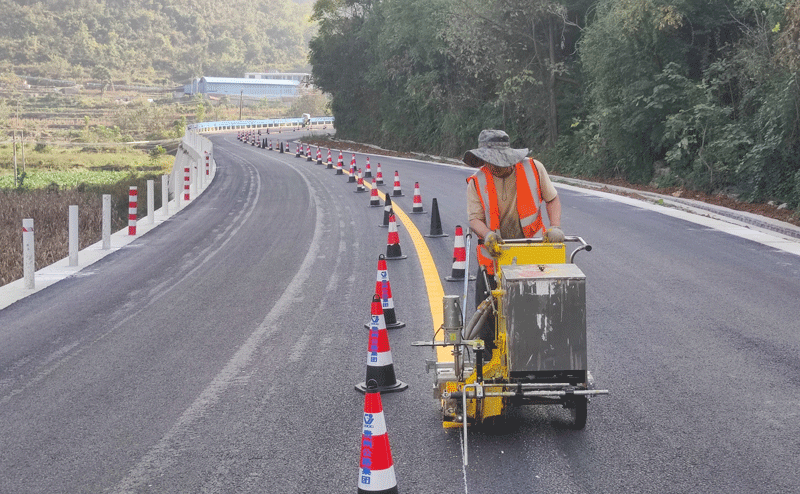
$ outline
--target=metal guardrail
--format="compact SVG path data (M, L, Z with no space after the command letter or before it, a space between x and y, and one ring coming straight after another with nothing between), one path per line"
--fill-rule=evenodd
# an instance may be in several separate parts
M272 119L256 120L243 120L229 121L203 122L191 124L187 126L187 130L194 130L199 132L225 130L251 129L272 128L279 128L295 126L301 126L303 123L303 117L295 118ZM334 121L334 117L311 117L307 125L333 125Z

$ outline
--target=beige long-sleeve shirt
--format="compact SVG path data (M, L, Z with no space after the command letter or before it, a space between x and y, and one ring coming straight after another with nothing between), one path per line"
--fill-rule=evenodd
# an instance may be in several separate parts
M516 170L506 178L493 177L498 196L498 204L500 215L500 227L499 232L501 237L509 239L518 238L525 238L520 222L517 205ZM488 225L480 198L473 181L469 181L467 192L468 214L469 220L477 219ZM550 202L556 198L557 192L551 181L547 172L541 162L533 160L537 167L542 195L544 202Z

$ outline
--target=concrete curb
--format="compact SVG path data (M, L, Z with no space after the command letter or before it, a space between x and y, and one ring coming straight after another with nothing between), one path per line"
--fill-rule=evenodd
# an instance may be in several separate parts
M572 185L581 188L596 190L607 190L629 196L640 196L641 200L662 206L669 207L700 215L706 215L711 214L722 219L768 232L773 232L800 241L800 226L795 225L770 218L690 199L678 198L671 196L628 188L551 175L551 179L557 183Z

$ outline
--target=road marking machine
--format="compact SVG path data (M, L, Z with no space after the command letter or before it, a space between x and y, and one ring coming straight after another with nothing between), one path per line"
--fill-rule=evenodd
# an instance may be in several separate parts
M444 428L463 427L464 461L467 465L467 426L484 424L496 417L501 417L509 407L529 405L560 405L571 411L573 429L583 429L586 423L588 402L591 396L608 394L608 390L596 390L587 364L585 274L572 262L579 251L591 251L591 246L580 237L567 235L564 243L545 243L541 238L506 240L499 245L494 255L495 273L493 286L482 270L490 295L480 303L470 319L465 318L469 278L468 256L463 296L445 295L443 302L443 324L434 334L433 341L413 342L414 346L437 347L437 361L426 360L427 372L434 371L434 396L440 403ZM483 324L494 319L494 350L487 350L486 342L479 338ZM567 242L580 244L567 258ZM471 236L467 235L467 253Z

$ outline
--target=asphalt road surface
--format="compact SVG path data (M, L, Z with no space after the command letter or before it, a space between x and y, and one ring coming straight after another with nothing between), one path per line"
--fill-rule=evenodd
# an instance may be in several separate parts
M353 386L365 380L368 320L379 254L386 252L387 229L381 227L383 208L369 208L369 193L357 193L347 178L304 159L244 145L231 134L212 135L219 172L203 196L142 238L75 275L0 311L0 493L152 492L157 493L353 493L357 487L363 397ZM371 155L373 174L379 161L387 184L379 189L391 193L394 171L399 171L404 197L392 198L396 208L411 212L414 182L419 182L426 214L408 215L413 224L399 224L400 248L409 258L388 263L397 317L407 325L389 333L395 372L410 388L381 397L400 493L665 493L798 492L800 444L800 257L719 231L570 188L561 188L565 233L584 236L595 248L575 259L587 277L588 359L597 387L612 391L591 401L585 430L571 431L569 413L553 406L512 409L505 426L469 433L469 466L463 467L460 431L443 429L424 362L434 351L409 344L431 338L434 329L425 273L441 280L451 273L454 225L466 225L464 190L468 169ZM422 265L411 235L429 232L431 199L436 197L446 237L423 239L436 266ZM441 281L444 293L459 294L463 285Z

